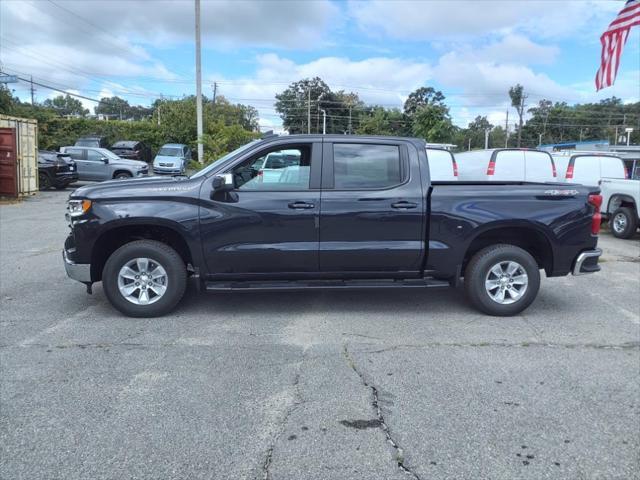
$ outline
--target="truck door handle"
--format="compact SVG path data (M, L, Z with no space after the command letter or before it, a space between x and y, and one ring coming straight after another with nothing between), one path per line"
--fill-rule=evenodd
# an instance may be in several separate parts
M311 209L315 207L314 203L310 203L302 201L297 201L293 202L290 202L288 205L289 208L294 209Z
M412 202L404 201L400 201L395 203L394 203L390 206L395 209L412 209L417 207L417 204Z

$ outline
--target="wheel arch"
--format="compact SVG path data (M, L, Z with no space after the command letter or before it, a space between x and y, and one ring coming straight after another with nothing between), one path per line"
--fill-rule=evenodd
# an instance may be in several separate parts
M612 215L618 208L623 207L628 207L633 208L634 211L638 212L636 204L634 199L631 195L625 194L613 194L609 200L607 207L607 211L609 215Z
M548 235L543 229L536 226L528 225L523 225L520 223L500 223L486 225L471 238L464 253L462 268L462 277L471 258L479 251L489 246L497 244L507 244L519 247L526 251L533 256L541 269L544 269L548 277L553 272L554 260L554 253L551 242Z
M115 179L117 175L121 174L125 174L130 177L132 177L134 176L132 172L128 170L124 169L117 169L119 170L115 170L112 175L112 179Z
M166 244L176 250L186 265L194 265L194 257L193 252L180 229L179 225L155 219L141 223L140 219L136 219L136 223L121 223L103 231L93 244L91 259L91 277L93 281L101 281L102 271L107 260L112 253L122 246L136 240L155 240Z

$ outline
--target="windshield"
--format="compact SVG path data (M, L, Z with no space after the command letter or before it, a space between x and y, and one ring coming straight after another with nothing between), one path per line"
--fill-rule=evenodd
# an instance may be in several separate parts
M206 167L194 174L189 178L197 178L205 175L213 169L217 165L221 162L223 162L239 154L248 149L260 141L261 140L254 140L248 143L225 155Z
M109 150L101 148L99 149L95 149L98 151L105 157L110 158L108 159L118 160L121 158Z
M182 156L182 149L178 147L164 147L159 150L158 155L163 156L167 156L178 157Z

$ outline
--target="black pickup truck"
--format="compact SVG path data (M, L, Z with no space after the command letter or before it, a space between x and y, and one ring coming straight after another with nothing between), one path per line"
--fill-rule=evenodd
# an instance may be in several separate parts
M600 222L598 189L579 185L517 182L431 182L424 140L410 138L305 135L297 136L274 136L246 144L190 177L152 178L111 181L80 188L70 195L67 216L71 229L62 253L68 276L90 286L102 280L105 294L115 308L127 315L147 317L162 315L174 308L183 296L190 275L198 286L207 290L241 291L323 288L371 288L457 286L463 277L468 300L483 313L502 316L515 315L533 303L539 289L541 269L549 277L599 272L597 238Z

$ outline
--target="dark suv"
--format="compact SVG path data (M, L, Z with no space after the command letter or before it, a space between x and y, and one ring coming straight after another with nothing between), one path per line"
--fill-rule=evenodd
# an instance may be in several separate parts
M84 147L104 148L108 148L109 144L107 137L95 135L90 136L82 137L75 142L75 146Z
M39 190L46 190L52 187L59 189L63 189L78 180L78 174L76 165L69 155L63 154L53 151L38 151L38 166Z
M148 163L152 160L151 149L143 142L137 141L123 140L115 143L111 146L110 150L120 157L123 158L143 161Z

